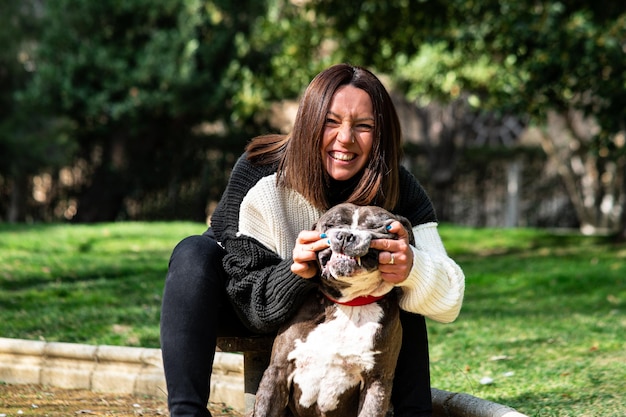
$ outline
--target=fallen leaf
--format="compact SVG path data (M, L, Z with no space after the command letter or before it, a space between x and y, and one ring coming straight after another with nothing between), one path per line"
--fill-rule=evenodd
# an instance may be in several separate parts
M493 378L488 377L484 377L478 382L483 385L490 385L494 383L494 382Z

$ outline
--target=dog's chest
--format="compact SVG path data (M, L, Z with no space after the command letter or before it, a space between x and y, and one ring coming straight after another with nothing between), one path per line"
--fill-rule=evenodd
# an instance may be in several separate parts
M293 383L298 385L302 393L299 403L304 407L308 407L317 402L321 411L328 411L336 408L338 399L343 392L362 383L362 373L374 367L377 353L374 349L375 336L381 325L383 310L377 303L356 307L337 305L331 319L318 325L314 330L309 333L305 340L296 339L294 350L288 355L288 359L293 362L295 368L290 377Z

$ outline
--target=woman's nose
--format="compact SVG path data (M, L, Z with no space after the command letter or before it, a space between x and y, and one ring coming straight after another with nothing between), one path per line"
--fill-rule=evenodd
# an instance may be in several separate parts
M352 127L347 124L343 124L339 127L339 131L337 137L338 141L342 142L343 143L354 143L354 139Z

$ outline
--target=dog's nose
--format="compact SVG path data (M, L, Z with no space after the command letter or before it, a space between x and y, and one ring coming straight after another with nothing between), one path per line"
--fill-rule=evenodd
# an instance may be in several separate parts
M336 239L344 245L352 243L356 240L356 236L352 233L348 231L339 231L335 236Z
M353 257L358 257L363 256L368 253L371 236L369 233L363 231L348 229L335 229L328 232L331 243L331 247L333 252L344 254Z

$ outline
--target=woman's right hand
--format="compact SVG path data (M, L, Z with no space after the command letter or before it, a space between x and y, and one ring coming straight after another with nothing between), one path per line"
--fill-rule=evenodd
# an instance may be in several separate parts
M308 279L315 277L318 271L317 256L317 252L330 246L327 237L323 234L315 231L306 230L299 233L293 251L293 263L290 270L295 274L303 278Z

